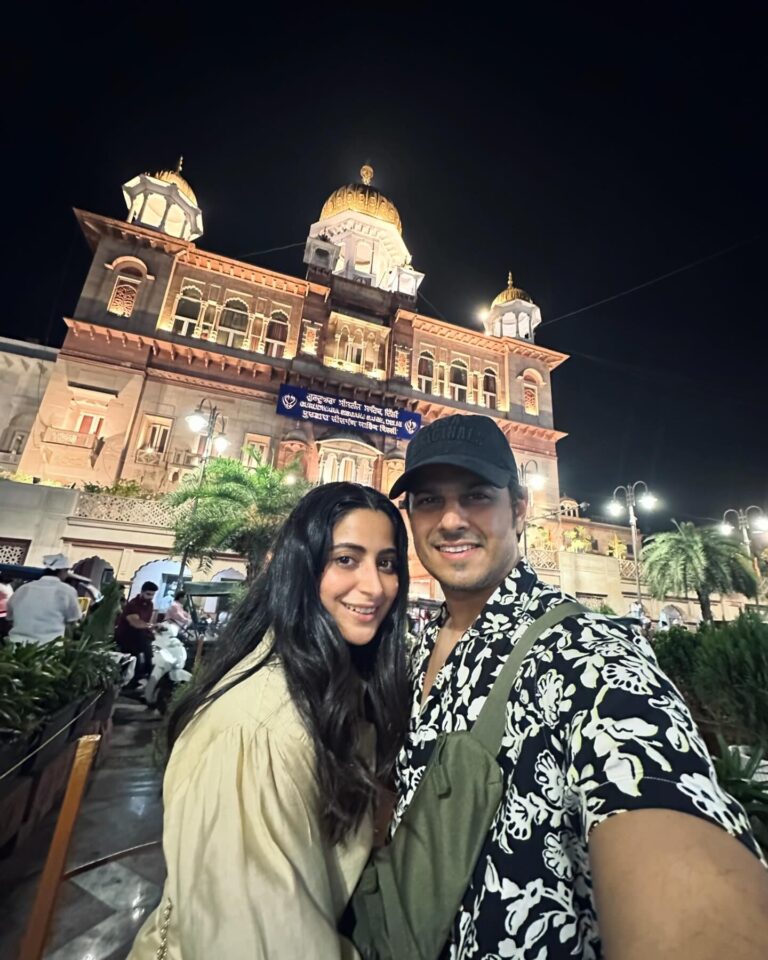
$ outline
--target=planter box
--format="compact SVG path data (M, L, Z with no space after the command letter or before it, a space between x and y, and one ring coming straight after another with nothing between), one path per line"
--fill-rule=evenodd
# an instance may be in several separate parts
M96 705L92 720L101 722L105 722L111 718L119 692L119 687L115 686L110 688L103 693Z
M28 807L29 799L33 784L33 778L29 776L22 776L10 781L12 788L0 800L0 848L4 847L16 836L22 823L26 811Z
M22 842L36 827L42 818L57 804L65 789L76 747L76 743L70 743L42 770L35 774L23 823L19 832L19 841Z
M70 729L70 740L75 740L89 731L96 708L99 702L95 691L87 695L78 705L74 715L86 710L75 722Z
M32 748L33 740L20 736L11 740L0 742L0 778L8 770L15 766ZM0 780L0 798L4 797L15 785L16 780L22 776L22 768L18 767L14 772ZM3 820L0 816L0 830Z
M80 706L80 700L60 709L47 720L40 731L38 742L44 742L53 736L51 742L46 744L31 760L29 770L24 772L35 773L47 767L69 742L71 734L71 727L67 726L77 713ZM58 735L54 736L59 731Z

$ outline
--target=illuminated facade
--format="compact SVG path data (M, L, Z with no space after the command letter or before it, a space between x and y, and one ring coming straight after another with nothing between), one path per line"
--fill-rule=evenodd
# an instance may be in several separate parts
M255 455L277 466L296 464L312 482L348 479L388 490L403 469L409 430L451 413L482 413L494 418L512 446L531 497L525 547L540 574L595 606L605 601L625 613L634 594L634 560L628 552L629 529L582 519L577 503L560 497L556 443L563 435L554 426L550 375L568 357L534 343L541 310L510 276L483 319L483 332L437 320L419 311L416 299L424 274L415 269L396 206L373 186L373 169L363 166L359 182L335 189L309 228L304 254L305 277L289 276L205 250L196 244L203 230L202 211L178 164L176 170L136 176L122 187L129 215L124 221L75 210L94 257L60 352L17 343L0 355L8 367L42 371L34 385L28 372L15 386L16 423L0 421L8 470L66 487L134 481L152 494L171 490L201 462L205 440L191 432L185 418L207 396L226 418L227 454L251 464ZM73 490L37 494L8 483L5 498L10 505L0 525L0 548L37 563L40 551L63 547L76 559L96 554L112 565L121 580L131 580L136 571L172 555L168 510L160 501L134 501ZM435 598L440 591L412 555L412 595ZM213 569L223 574L242 565L224 555ZM40 533L23 540L35 521Z

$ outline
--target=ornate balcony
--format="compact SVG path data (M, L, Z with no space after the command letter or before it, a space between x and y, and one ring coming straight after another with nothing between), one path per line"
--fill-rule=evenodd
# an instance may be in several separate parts
M93 448L97 438L95 434L83 433L51 427L46 428L43 438L44 442L64 445L86 449L91 449Z
M539 548L532 548L528 550L527 557L528 561L538 570L542 570L557 571L559 568L558 555L556 551Z
M137 524L169 528L173 519L173 510L163 501L82 492L79 496L74 516L87 519L132 524Z

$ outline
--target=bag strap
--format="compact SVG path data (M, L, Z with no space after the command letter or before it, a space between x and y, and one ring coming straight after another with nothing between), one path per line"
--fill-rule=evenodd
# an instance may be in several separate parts
M506 724L506 711L510 694L523 661L535 642L544 632L568 617L585 612L585 608L577 602L569 601L549 608L543 615L532 622L514 646L493 686L471 730L471 735L490 753L495 757L500 751Z

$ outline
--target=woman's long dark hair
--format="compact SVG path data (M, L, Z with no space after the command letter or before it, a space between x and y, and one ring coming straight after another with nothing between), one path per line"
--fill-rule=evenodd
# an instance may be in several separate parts
M407 534L400 512L383 494L369 487L339 481L314 488L295 507L278 535L269 565L253 585L227 624L220 651L172 714L168 727L169 751L193 715L276 656L282 663L291 694L314 742L324 835L335 844L359 825L376 792L378 783L387 782L406 731L409 707L404 634L408 591ZM370 645L355 647L347 643L319 600L319 583L331 552L334 526L349 512L362 508L386 513L393 525L398 587L396 598ZM266 639L268 632L274 637L268 656L213 694L213 688L250 652ZM363 716L374 724L377 736L377 761L372 771L360 755L359 726Z

